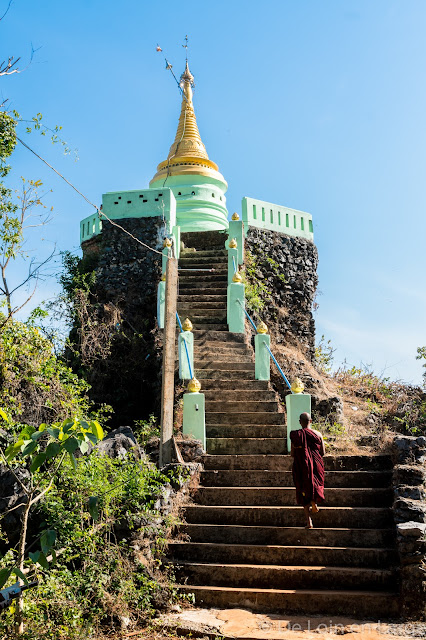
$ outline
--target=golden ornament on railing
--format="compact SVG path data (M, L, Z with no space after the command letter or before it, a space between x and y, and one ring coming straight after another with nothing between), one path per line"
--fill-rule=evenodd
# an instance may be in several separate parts
M235 213L232 215L232 219L233 221L237 221L241 218L239 218L239 214L237 212L233 212Z
M257 327L257 333L262 334L267 334L268 332L268 328L266 324L262 321L261 321Z
M193 324L187 317L183 323L182 327L184 331L192 331L193 329Z
M169 238L165 238L164 241L163 246L164 248L168 248L172 247L172 240Z
M161 280L162 281L166 281L166 273L165 271L162 275Z
M291 386L291 389L294 394L303 393L304 389L304 385L300 378L296 377L293 382Z
M233 238L229 241L228 248L233 249L237 248L238 245L237 244L236 238Z
M199 392L201 389L201 384L195 377L191 379L188 384L187 389L189 392L194 393Z
M236 271L233 276L232 281L235 283L240 283L242 282L242 278L241 274L237 271Z

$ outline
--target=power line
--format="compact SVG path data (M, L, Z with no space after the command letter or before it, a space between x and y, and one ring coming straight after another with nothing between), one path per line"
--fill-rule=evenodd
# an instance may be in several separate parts
M109 218L97 205L93 203L80 191L66 178L43 158L18 137L17 136L17 140L26 148L40 160L45 164L52 170L85 200L88 204L96 209L99 215L105 218L114 226L118 228L128 235L138 243L151 251L163 256L164 254L148 245L132 234L126 229ZM166 256L167 258L170 256Z

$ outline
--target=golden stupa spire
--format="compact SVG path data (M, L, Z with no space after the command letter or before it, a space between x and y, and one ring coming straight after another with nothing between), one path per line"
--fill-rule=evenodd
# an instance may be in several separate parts
M165 179L169 176L188 174L196 174L209 176L226 183L223 177L218 171L218 166L209 159L206 149L202 141L198 128L193 105L193 94L194 78L189 69L188 63L186 59L185 69L180 79L180 85L182 92L181 110L176 135L174 141L170 148L167 159L158 165L156 173L150 184L160 179Z

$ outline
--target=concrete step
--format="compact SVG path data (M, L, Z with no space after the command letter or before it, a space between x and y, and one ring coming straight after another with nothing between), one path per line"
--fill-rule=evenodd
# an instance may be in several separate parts
M180 289L183 285L190 284L195 285L201 283L205 287L212 283L216 286L218 282L219 283L224 283L227 287L227 274L213 274L209 272L200 272L193 274L190 272L181 272L179 275L179 285Z
M177 305L178 311L187 311L196 315L200 315L206 313L206 311L212 312L216 312L225 310L226 315L226 303L214 301L215 302L207 301L178 301Z
M223 284L214 283L214 286L209 287L203 282L198 282L197 284L187 283L179 283L179 296L199 296L204 298L206 296L222 296L222 297L227 295L227 285Z
M296 493L293 486L247 487L209 487L199 486L194 496L194 502L204 505L243 506L296 506ZM327 507L390 507L392 503L393 493L391 489L375 488L328 488L326 483L325 494L325 503Z
M208 453L213 454L236 454L238 451L240 455L249 454L282 454L286 452L286 440L282 438L206 438L206 448Z
M220 250L189 251L185 249L180 252L179 265L183 260L184 262L196 260L200 262L209 262L213 259L214 260L221 260L226 262L227 260L228 253L226 249Z
M211 313L206 311L198 310L193 310L190 314L190 318L194 326L202 324L208 324L213 323L226 325L226 313L222 310L211 310Z
M242 545L259 545L265 548L271 545L303 547L327 547L392 548L395 544L395 532L393 528L326 528L316 527L310 530L305 529L304 526L297 527L281 526L260 526L189 523L180 527L180 532L189 537L192 542L215 543Z
M227 401L222 399L214 400L207 399L206 404L206 411L211 412L239 413L243 412L272 412L277 413L279 406L277 400L261 400L256 402L231 400Z
M399 599L395 591L381 592L376 591L300 590L257 589L222 587L209 587L190 584L179 587L182 593L194 594L196 606L216 608L220 609L241 608L262 613L273 612L277 613L322 614L351 616L366 619L371 619L380 614L380 619L393 618L399 616Z
M190 320L193 322L194 328L194 334L195 330L206 331L217 331L228 332L228 325L226 324L210 322L197 322L195 318Z
M220 359L222 361L228 362L232 360L235 361L252 362L252 354L246 349L244 349L244 345L241 345L242 349L235 349L235 346L227 347L218 347L216 351L213 349L198 348L194 349L194 355L195 361L203 361L207 359L214 360Z
M178 268L179 277L182 277L182 275L193 274L198 276L196 277L202 277L205 275L213 274L217 274L228 273L228 265L222 261L218 261L212 260L210 263L206 262L195 262L185 260L179 263L179 270Z
M323 566L385 568L396 566L398 562L398 555L395 548L342 547L324 546L296 546L234 544L199 542L170 542L168 546L168 553L175 560L232 564L250 564L312 566L319 565Z
M205 456L203 462L206 470L210 469L249 470L262 470L289 471L292 467L292 457L289 455L269 456L257 455L247 455L243 456L235 455L223 455L219 456ZM326 455L324 458L325 469L338 471L365 470L370 472L375 471L379 471L390 474L391 464L390 456L385 455L369 456L335 455Z
M239 354L231 353L229 351L226 353L220 353L214 354L212 350L208 352L204 352L197 351L194 355L194 362L195 366L200 365L201 368L216 368L214 366L219 359L221 363L240 363L253 364L252 355L243 351Z
M260 411L256 412L252 411L246 412L233 413L231 418L228 412L216 412L208 410L210 411L206 411L206 424L212 424L217 425L222 424L227 425L231 424L236 425L240 424L243 425L285 425L286 421L286 416L284 413Z
M287 487L293 485L292 474L291 470L284 471L264 470L233 470L213 469L211 470L204 470L201 475L201 484L204 486L272 487ZM326 470L325 475L325 488L387 488L390 486L391 476L389 472L374 471L370 472L366 471L334 471Z
M276 393L274 391L264 390L244 390L240 389L236 390L218 389L205 390L206 401L214 400L218 400L226 402L255 401L275 401L276 397Z
M195 368L226 372L231 370L236 371L255 371L255 363L251 361L252 362L230 362L219 360L213 361L209 361L203 362L205 361L194 361L194 366Z
M228 382L239 380L255 380L255 375L254 371L234 370L223 370L201 369L196 369L196 377L202 380L222 380L226 376Z
M207 296L199 295L188 295L182 294L177 296L177 302L178 306L188 303L193 304L197 302L204 303L220 303L226 306L227 302L227 296L218 294L219 295L205 295Z
M261 438L285 438L286 432L286 427L282 425L214 425L208 424L210 425L206 425L206 434L207 438L250 438L254 439Z
M273 565L207 563L184 561L175 566L176 574L178 579L184 577L191 584L200 585L225 586L247 588L268 588L272 583L276 589L343 589L347 590L358 589L383 591L395 588L396 578L396 571L389 569L374 569L362 567L350 567L291 565L287 566Z
M206 342L219 341L226 344L239 343L245 344L245 335L243 334L232 333L227 331L225 335L223 333L219 333L211 329L207 330L194 330L193 333L197 340L200 345Z
M249 379L245 377L244 378L240 377L232 380L228 378L224 379L223 378L209 379L204 379L203 386L204 390L215 391L236 393L243 392L250 393L251 391L256 392L267 392L269 389L269 383L266 381L260 381L253 378Z
M304 526L304 515L302 507L288 506L221 506L189 505L184 510L186 522L191 523L230 524L252 526L256 525L271 526ZM392 515L390 509L386 508L360 507L329 507L323 506L313 518L314 527L331 528L341 527L348 528L387 528L393 525Z

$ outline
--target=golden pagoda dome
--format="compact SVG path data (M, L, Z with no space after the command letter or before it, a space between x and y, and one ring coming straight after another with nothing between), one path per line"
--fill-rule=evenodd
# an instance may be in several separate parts
M236 212L234 212L231 219L234 221L238 221L240 218L238 213Z
M180 86L182 90L182 100L180 117L174 142L171 146L166 160L160 163L157 168L157 172L149 184L151 185L160 179L165 179L170 176L185 175L191 175L195 174L210 177L227 185L223 176L219 173L217 165L209 159L206 149L201 139L196 120L193 104L193 93L194 79L189 69L187 60L185 69L180 79Z

